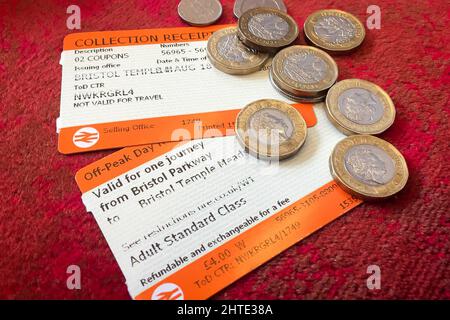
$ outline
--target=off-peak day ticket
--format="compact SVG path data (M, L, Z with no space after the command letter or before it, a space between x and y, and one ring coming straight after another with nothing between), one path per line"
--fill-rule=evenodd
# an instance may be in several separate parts
M308 137L300 152L291 158L277 163L258 160L247 154L233 136L130 147L120 150L80 170L75 176L88 212L92 213L104 235L124 275L130 295L135 299L205 299L359 204L359 200L344 192L332 179L328 166L328 159L336 143L345 137L327 119L322 104L316 107L317 125L308 129Z
M228 75L212 67L206 56L207 40L212 33L225 26L191 27L160 29L74 33L65 37L61 58L62 70L62 81L60 115L57 121L57 130L59 134L58 150L65 154L151 143L185 140L193 138L233 134L234 121L239 110L252 101L270 98L288 101L272 87L268 78L268 65L259 72L243 76ZM304 105L299 109L310 126L315 122L312 105Z

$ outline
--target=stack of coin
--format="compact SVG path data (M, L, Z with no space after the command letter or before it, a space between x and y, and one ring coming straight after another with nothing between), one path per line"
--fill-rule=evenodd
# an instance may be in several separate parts
M269 99L254 101L241 110L237 117L235 124L235 129L238 140L245 149L251 154L261 159L272 160L279 160L287 158L297 153L305 141L307 133L307 126L305 121L301 114L293 107L285 102Z
M364 26L356 17L349 13L339 10L322 10L315 12L308 17L304 24L304 29L305 39L311 44L331 53L338 53L351 51L358 47L363 42L365 35L365 31Z
M245 11L240 17L238 21L238 35L240 40L247 46L261 52L269 52L273 53L291 44L297 39L299 31L295 20L290 16L284 12L273 8L256 8Z
M289 45L298 38L298 27L293 18L282 11L274 8L257 7L243 12L237 12L240 16L237 29L230 27L217 31L210 37L207 47L207 55L212 65L223 72L231 74L248 74L260 70L268 59L269 57L268 53L275 53L280 49ZM281 6L282 2L274 1ZM257 5L255 1L249 4ZM239 4L243 5L243 1Z
M261 69L269 57L268 53L261 53L250 49L240 42L237 36L237 27L228 27L215 32L210 38L207 45L207 55L212 65L223 72L230 74L240 74L240 75L252 73Z
M349 79L338 82L329 91L326 98L326 109L329 120L341 131L345 134L349 135L356 134L378 134L383 132L389 128L394 122L396 112L393 102L387 93L380 87L368 81L357 79Z
M346 138L338 143L332 152L329 163L332 176L341 187L349 193L366 200L373 200L386 198L395 194L404 188L408 179L408 169L405 159L395 147L386 141L370 135L354 135Z
M338 68L336 62L325 52L319 49L308 46L292 46L281 51L274 57L270 71L270 79L274 87L282 94L291 100L311 103L324 100L328 90L336 81L338 76Z

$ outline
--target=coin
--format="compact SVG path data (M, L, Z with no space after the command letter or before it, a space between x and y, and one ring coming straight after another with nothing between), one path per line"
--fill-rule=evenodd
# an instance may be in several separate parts
M275 88L277 92L278 92L285 97L289 99L297 102L310 103L316 103L325 100L325 95L315 97L301 96L297 96L293 95L286 91L285 91L281 88L273 81L271 72L270 74L269 72L269 78L273 87Z
M277 9L269 8L254 8L243 13L239 19L238 24L238 37L247 46L256 50L264 52L274 52L289 45L297 39L298 35L298 27L294 19L285 13Z
M331 10L324 10L316 11L307 18L304 24L304 31L306 40L316 46L330 52L341 52L350 51L361 45L365 37L365 30L364 26L356 17L349 13L339 10L329 9Z
M330 120L339 130L348 135L355 134L378 134L383 132L389 128L394 122L396 112L393 102L387 93L380 87L368 81L357 79L348 79L336 83L328 92L326 99L326 108L327 114Z
M181 0L178 6L178 13L182 20L191 25L196 26L204 26L212 24L220 18L222 14L222 6L219 0Z
M284 91L294 96L316 98L320 97L324 98L329 88L336 82L338 75L338 68L336 62L325 52L319 49L308 46L292 46L280 51L274 58L271 66L270 73L273 82Z
M298 151L305 141L307 133L307 128L306 123L301 114L292 106L284 102L271 99L266 99L253 102L249 104L240 111L235 122L235 129L238 141L250 154L259 158L269 160L284 159L293 155Z
M228 27L217 31L209 38L207 46L207 55L212 65L223 72L230 74L248 74L259 70L263 67L269 56L267 53L262 53L252 50L241 43L237 37L237 27Z
M391 144L379 138L369 135L354 135L346 138L339 142L335 147L330 158L330 168L332 176L341 187L349 193L361 198L369 200L381 199L386 198L395 194L403 189L408 179L408 170L406 162L401 153Z
M264 7L273 8L277 9L286 13L287 9L283 1L284 0L236 0L235 2L233 11L235 16L238 18L245 12L250 9Z

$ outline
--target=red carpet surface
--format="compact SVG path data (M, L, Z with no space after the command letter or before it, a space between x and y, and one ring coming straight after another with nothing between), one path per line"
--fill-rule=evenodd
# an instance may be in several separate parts
M446 0L411 1L405 0L349 1L305 1L285 1L291 14L301 26L307 15L318 9L337 8L351 12L364 21L367 17L366 8L373 3L381 6L381 30L368 30L365 42L354 54L336 57L341 79L358 77L377 83L390 94L397 108L397 117L393 127L380 136L396 146L404 155L410 168L410 179L405 190L390 200L378 203L366 203L345 215L212 297L218 299L450 299L449 238L450 219L449 194L449 156L450 4ZM0 141L0 299L129 299L124 279L93 217L85 211L73 176L78 169L106 155L112 151L66 156L58 154L55 121L59 113L61 67L59 61L64 36L72 31L66 28L66 8L72 3L81 7L81 31L113 30L184 26L176 12L177 1L136 0L132 1L79 1L48 0L44 1L0 1L0 92L1 110L0 127L2 134ZM66 288L67 268L72 263L81 267L81 290L70 290ZM381 269L381 290L368 290L366 269L369 265L378 265ZM233 1L221 0L225 12L218 23L233 23ZM305 43L301 36L298 42Z

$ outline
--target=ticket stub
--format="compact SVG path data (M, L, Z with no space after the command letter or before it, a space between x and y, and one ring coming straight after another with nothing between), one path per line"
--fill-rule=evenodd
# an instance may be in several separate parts
M72 153L167 141L176 141L217 135L233 134L234 123L238 110L254 100L270 98L288 101L273 89L268 78L268 69L270 62L261 71L245 76L228 75L212 67L206 56L207 40L212 33L225 26L211 26L199 28L191 27L141 30L76 33L68 35L64 40L64 50L61 57L62 71L62 81L60 115L57 121L59 136L58 148L61 153ZM307 120L314 122L311 105L304 105L300 111Z
M323 107L317 107L318 124L308 130L307 141L298 154L289 159L274 163L255 159L244 151L233 136L195 140L179 143L174 142L125 148L80 170L76 177L87 211L92 213L100 227L125 277L130 294L135 299L205 299L328 223L358 205L360 201L347 194L333 181L328 168L328 159L335 144L344 137L327 119Z

